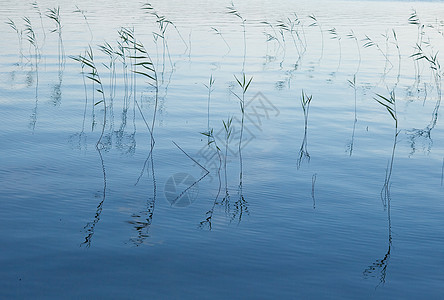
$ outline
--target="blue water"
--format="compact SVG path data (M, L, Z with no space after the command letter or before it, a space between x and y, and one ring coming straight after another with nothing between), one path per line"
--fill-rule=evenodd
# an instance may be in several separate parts
M292 2L288 0L234 3L239 15L245 18L245 45L241 18L226 13L229 2L193 1L189 2L152 2L153 9L176 24L167 26L165 47L161 37L154 38L152 32L159 32L155 17L141 10L142 2L110 2L105 5L87 2L41 1L35 5L6 1L0 10L2 45L0 51L0 299L54 298L257 299L442 299L444 278L443 199L444 137L440 111L440 83L428 62L421 60L417 64L411 59L418 36L418 27L407 22L414 8L424 29L421 42L425 55L434 55L444 44L441 18L444 7L440 2L412 2L400 7L399 2L351 1ZM159 85L157 107L151 79L137 75L135 87L131 71L125 73L120 60L116 59L115 88L108 68L109 58L97 47L106 41L116 49L120 27L134 28L136 38L145 45L157 71ZM81 64L71 58L83 54L90 44L107 102L105 124L103 107L97 85L82 75ZM19 30L25 30L24 16L31 20L40 54L36 63L33 48L22 31L22 43L7 22L9 17ZM45 16L47 9L60 6L65 61L58 51L59 40L54 21ZM386 108L373 99L389 98L392 90L395 95L399 135L394 139L394 121ZM242 91L235 77L242 81L243 71L252 82L245 93L244 127L240 146ZM293 39L289 31L279 34L278 20L294 20ZM311 97L306 127L301 96ZM232 118L231 134L227 142L224 126ZM201 134L212 128L214 141ZM366 36L375 44L364 48ZM210 77L215 80L208 100ZM383 193L384 182L389 187L387 195Z

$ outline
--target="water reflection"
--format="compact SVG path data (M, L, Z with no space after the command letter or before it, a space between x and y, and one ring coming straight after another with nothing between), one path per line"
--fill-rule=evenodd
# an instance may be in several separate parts
M218 180L218 186L216 194L209 209L205 214L205 219L200 222L199 227L204 228L212 229L212 221L218 207L222 207L231 221L241 222L243 216L248 213L248 204L243 193L243 178L242 174L243 162L241 152L244 147L240 141L238 143L237 155L239 155L239 181L237 191L237 200L233 203L231 203L231 197L228 186L227 164L228 158L228 151L230 147L230 143L233 139L232 133L234 132L233 123L232 125L233 118L229 118L227 121L223 121L224 140L223 138L224 149L221 149L218 145L217 139L221 139L220 135L216 138L213 133L213 128L208 132L204 132L203 134L208 137L208 150L214 153L213 154L210 159L211 165L215 164L213 170L216 172ZM188 157L191 159L202 168L204 175L196 182L198 182L211 173L209 171L191 157ZM222 191L222 175L221 177L222 167L224 171L224 196L220 200L220 195ZM216 161L211 158L217 157ZM179 148L186 154L180 147Z
M216 172L218 179L218 188L217 193L213 201L211 208L206 212L206 216L205 220L201 221L199 226L202 228L207 226L211 231L212 227L212 220L214 212L216 205L220 204L219 201L219 196L221 191L222 185L221 175L222 161L222 157L221 150L217 144L217 141L213 133L213 128L207 132L201 133L208 137L208 147L213 148L218 158L218 164ZM210 172L206 171L209 172L205 176Z
M62 92L61 88L62 84L63 71L59 70L58 77L58 81L57 83L53 85L52 92L50 98L53 105L54 106L59 106L61 102L62 98Z
M365 278L374 277L378 278L379 282L376 287L386 284L387 266L388 268L391 252L392 242L391 219L391 205L390 186L388 186L385 195L386 199L385 200L387 204L386 208L387 212L387 219L388 225L387 223L388 232L387 251L382 258L377 260L371 265L366 269L362 272Z
M382 258L377 260L371 265L366 269L364 270L363 274L365 278L371 277L375 277L378 278L379 282L376 287L380 287L378 286L383 285L386 283L387 268L390 260L392 242L391 241L391 233L389 236L388 243L388 247L387 251Z
M100 220L103 207L106 197L106 190L107 186L106 175L106 170L104 162L102 153L100 148L96 146L97 153L99 154L100 161L102 169L103 177L103 189L101 193L101 200L98 205L93 219L92 221L87 223L83 228L86 235L85 236L84 240L81 244L80 246L84 246L88 249L91 245L92 239L94 235L96 226L99 222Z
M127 222L132 225L137 234L135 237L130 238L130 242L136 246L142 245L147 237L149 237L149 230L152 223L154 214L157 195L157 186L155 174L154 159L153 154L150 149L150 153L149 155L151 163L151 177L153 189L152 196L147 198L145 209L137 213L131 214L132 220Z
M82 246L91 247L97 225L100 221L107 194L107 177L105 165L110 167L110 161L104 161L107 153L114 149L129 156L136 152L136 123L141 119L147 127L149 148L135 185L146 179L153 188L144 195L144 204L134 210L128 222L134 231L129 241L136 246L142 245L150 235L158 196L154 155L155 147L155 128L160 125L170 82L176 67L171 55L168 40L169 29L176 29L178 36L182 38L174 23L148 5L145 9L156 23L153 42L156 55L152 60L149 52L136 36L134 28L120 28L116 41L103 43L99 48L106 57L106 70L102 71L93 56L91 48L79 57L84 88L83 124L80 131L70 137L74 148L87 150L87 128L91 124L91 131L97 136L97 126L102 126L100 136L95 143L103 175L103 187L90 221L84 227L84 240ZM248 190L244 186L244 149L250 140L247 136L249 129L244 124L247 120L262 132L261 126L263 118L269 118L269 112L280 113L269 106L249 106L254 113L246 113L245 94L250 83L244 72L247 58L246 19L232 6L228 12L241 20L243 33L242 77L235 78L243 93L233 93L240 103L241 117L234 117L237 128L232 125L233 117L223 122L224 127L213 135L213 131L210 127L210 101L212 81L210 77L207 119L207 130L208 144L205 150L209 155L213 168L194 159L178 145L174 143L188 158L201 167L203 173L199 179L191 182L170 202L172 206L180 206L178 200L205 178L210 179L210 169L217 180L217 186L212 191L211 203L202 211L200 226L211 230L218 207L225 211L225 216L232 222L240 222L245 215L249 213ZM311 81L324 68L311 66L301 69L304 57L308 53L303 22L296 15L273 22L265 22L267 43L263 70L279 65L279 76L284 76L283 80L271 78L275 88L284 94L286 88L290 90L292 81L299 72L306 72ZM396 127L391 156L388 163L381 195L383 206L387 212L388 246L384 254L363 272L365 277L378 277L380 284L385 284L392 246L391 217L391 181L398 136L396 109L394 96L378 99L396 123ZM424 53L415 63L415 82L408 90L415 95L428 97L431 89L423 80L425 74L421 74L420 59L430 64L438 97L432 113L432 121L423 129L414 129L408 132L413 153L421 139L429 152L432 146L431 132L436 127L441 99L441 70L435 56ZM39 95L40 47L35 42L34 29L29 21L26 31L19 31L11 20L8 24L15 30L19 39L19 57L21 70L29 67L26 80L28 87L35 87L35 100L29 124L30 128L35 129L38 115ZM373 48L385 58L383 71L378 83L367 83L373 88L379 85L387 85L390 80L395 80L394 90L400 82L401 56L395 31L392 35L386 32L382 43L377 43L367 36L364 46ZM319 65L324 55L324 33L328 32L339 44L333 49L338 61L334 60L332 68L325 73L331 83L340 79L338 71L346 68L344 63L341 68L343 41L334 28L324 31L313 14L310 26L318 28L321 35ZM58 81L52 85L50 96L52 105L60 105L62 101L62 84L65 65L63 44L58 10L49 10L56 25L55 32L59 34L58 51ZM298 170L304 161L310 162L310 155L307 148L309 107L313 96L302 92L301 104L304 116L304 134L297 158ZM360 47L356 36L353 32L347 36L355 42L358 48L359 59L353 78L349 83L354 91L354 117L347 151L350 156L355 152L354 146L357 121L357 77L361 63ZM236 188L229 189L228 172L228 150L239 158L235 168L239 168L239 174L234 177ZM227 52L219 62L224 62L231 49L220 29L211 28L227 46ZM314 172L311 183L311 196L314 210L316 206L315 188L317 176ZM392 49L396 46L398 57L398 72L395 77ZM422 51L424 26L419 26L418 51ZM296 62L285 71L284 67L296 49ZM78 10L83 16L91 36L91 45L93 35L84 11ZM23 41L30 42L29 55L23 53ZM189 57L191 56L191 45L183 41ZM223 67L217 64L218 71L225 71ZM443 181L443 171L441 175L441 186ZM378 80L375 74L372 80ZM278 130L272 134L279 134Z

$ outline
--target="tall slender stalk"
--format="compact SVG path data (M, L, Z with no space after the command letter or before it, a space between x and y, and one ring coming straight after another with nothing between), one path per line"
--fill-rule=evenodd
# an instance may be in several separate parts
M38 15L39 15L40 23L43 35L43 42L41 47L43 47L45 43L46 39L46 33L43 24L43 19L41 11L37 1L33 1L35 2L31 3L32 7L36 10Z
M100 149L99 145L101 144L102 137L103 137L106 125L107 115L107 104L102 82L97 68L94 59L94 55L91 46L89 46L84 55L74 56L70 57L74 60L77 61L83 65L87 66L92 70L86 74L86 78L90 79L93 84L98 84L99 87L95 90L101 95L101 100L94 103L94 107L100 104L103 104L104 114L102 125L101 133L98 140L96 144L96 149Z
M387 97L377 94L377 98L373 98L387 110L394 122L394 138L391 158L386 171L386 176L384 185L381 191L381 197L383 201L384 208L387 210L388 246L387 252L385 254L382 259L378 260L366 269L364 270L363 275L367 276L371 275L374 271L379 270L379 282L378 286L386 282L387 269L391 253L392 240L391 221L391 208L390 183L397 139L399 133L398 126L398 121L396 107L396 100L394 90L392 90L389 97Z
M304 116L304 135L302 143L299 152L299 154L297 162L297 168L299 169L301 165L303 160L305 159L310 162L310 156L307 149L307 138L308 122L309 110L312 99L312 95L308 96L304 91L302 91L301 102L302 107Z
M208 146L209 146L213 145L218 157L219 163L218 170L217 168L218 184L218 191L213 202L212 206L206 213L206 219L200 222L200 227L207 226L211 231L212 227L212 219L216 205L218 205L220 201L218 201L221 190L222 185L221 176L222 161L221 150L217 144L217 142L214 136L213 129L211 129L207 132L200 133L208 137Z
M234 6L233 1L230 6L227 7L228 10L227 13L235 16L240 19L242 23L243 33L243 43L244 47L243 50L243 58L242 71L243 73L245 69L246 57L247 48L246 37L246 20L237 10Z
M348 145L347 146L349 154L349 156L352 156L353 151L354 147L354 139L356 127L357 119L357 96L356 77L356 73L353 77L353 80L348 80L349 86L353 88L354 92L354 118L352 134L351 139Z
M341 64L342 58L342 53L341 38L338 34L336 28L333 28L328 30L332 37L330 38L335 39L338 41L339 53L339 59L338 66L336 71L337 73L339 69Z
M374 47L382 54L386 61L385 60L386 64L384 70L384 74L386 73L387 65L388 64L390 64L390 68L394 67L390 60L387 53L384 52L377 43L372 40L369 36L365 35L365 37L362 41L364 42L364 46L362 47L367 48Z
M319 59L319 63L321 61L323 57L324 47L324 37L323 30L321 24L320 24L315 16L313 14L308 17L313 21L309 26L310 27L318 27L321 35L321 54Z
M241 79L240 79L235 76L236 81L242 90L242 95L240 96L235 93L233 93L239 101L241 110L241 125L239 143L238 145L239 161L240 170L239 175L239 196L238 200L234 204L234 212L232 218L233 219L237 218L239 223L240 222L244 213L248 213L247 203L244 197L243 192L243 169L242 146L243 134L244 130L245 108L245 96L248 89L252 81L253 77L251 77L248 80L244 72Z
M232 122L233 118L232 117L227 120L228 121L223 121L224 130L225 134L225 143L224 164L224 173L225 191L225 195L222 201L225 205L225 210L228 214L230 207L230 197L228 189L228 185L227 166L228 150L232 132Z
M206 84L204 84L208 91L207 110L207 132L210 132L210 106L211 94L214 90L213 87L215 80L211 74L208 85ZM210 138L212 137L208 135L208 143L210 143Z
M353 30L351 30L351 31L348 35L347 33L347 37L354 40L355 42L358 53L358 57L359 57L358 61L358 65L356 70L354 74L354 76L355 78L360 69L362 59L361 56L360 46L359 45L358 40Z
M397 138L399 134L398 125L398 120L396 106L396 100L394 90L390 92L390 97L386 97L379 94L377 94L377 98L374 99L386 109L394 121L394 133L392 153L386 172L385 182L381 191L381 198L383 202L384 207L390 206L389 200L390 198L390 183L392 172L395 153L396 146L397 142Z
M56 23L56 28L51 31L52 32L57 32L59 37L58 42L58 53L59 65L60 67L64 66L65 60L65 53L62 36L62 28L60 14L60 7L56 7L58 8L48 9L47 12L46 16L52 20Z

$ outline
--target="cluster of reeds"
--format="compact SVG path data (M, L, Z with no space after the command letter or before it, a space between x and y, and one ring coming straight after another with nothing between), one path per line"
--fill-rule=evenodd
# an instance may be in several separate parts
M239 182L237 191L238 197L232 204L228 184L227 167L228 151L230 142L232 138L233 128L233 117L222 121L224 136L224 150L219 147L212 128L202 134L208 138L208 146L214 148L218 158L218 163L217 174L219 185L217 194L210 209L206 213L206 218L200 223L200 227L208 227L211 231L212 225L212 219L217 206L224 206L226 215L230 215L231 221L236 220L240 222L244 214L248 212L248 205L243 192L243 159L242 155L244 126L245 120L245 116L246 94L251 84L253 77L248 78L244 72L241 77L234 76L239 88L241 89L240 93L231 92L239 102L241 115L239 123L240 128L238 129L239 139L237 142L237 151L236 153L239 157ZM223 164L225 189L224 197L220 201L219 198L222 187L221 170ZM214 82L212 75L208 85L205 85L209 92L208 99L210 98ZM209 107L208 109L208 117L209 115Z
M101 129L96 144L102 163L104 178L104 187L103 198L98 207L94 221L87 225L87 232L91 233L99 219L105 197L106 183L106 175L101 150L108 150L111 146L111 139L114 134L121 144L131 109L133 121L131 152L135 147L136 116L138 111L150 135L150 150L137 182L148 169L147 165L151 162L152 177L154 181L153 152L155 141L154 131L161 97L160 90L162 86L167 90L169 82L165 82L165 75L174 71L175 65L172 60L168 44L168 34L171 30L182 40L186 52L191 49L191 42L187 43L175 23L159 12L149 3L145 3L141 8L147 15L153 18L156 26L153 36L154 47L149 49L138 39L134 28L120 28L115 42L106 42L96 47L89 45L83 54L70 57L80 64L85 94L84 115L81 134L84 133L88 105L90 105L92 119L91 128L93 132L97 123L101 122ZM233 133L233 117L223 121L225 136L225 148L219 147L210 124L210 109L215 81L212 75L205 86L208 92L207 109L207 131L203 133L207 138L208 147L213 147L217 155L219 163L217 174L219 181L218 191L211 208L207 213L207 218L201 224L210 226L215 207L224 203L228 211L232 206L232 219L241 218L243 213L248 211L243 192L243 161L242 154L246 101L246 95L253 78L246 77L245 70L247 54L247 20L233 3L227 8L226 13L237 18L241 23L243 38L243 57L241 77L235 77L240 92L231 92L239 102L241 112L238 147L239 171L238 199L230 206L230 194L228 188L227 167L228 145ZM352 156L357 120L357 92L359 84L358 75L362 63L361 49L375 49L385 60L383 77L389 73L396 63L393 57L394 48L398 59L398 72L396 82L389 96L376 95L376 102L386 109L394 123L394 131L392 154L388 164L381 196L384 206L388 211L390 229L390 185L398 136L400 132L396 108L395 89L399 83L402 57L397 35L394 29L383 34L383 43L367 35L360 39L352 30L346 37L355 43L357 50L357 65L352 79L347 81L354 91L354 116L353 129L348 149L349 155ZM62 78L66 57L62 34L62 24L60 7L51 8L43 15L36 0L32 5L40 20L42 39L29 17L22 17L23 29L10 19L6 22L15 33L19 43L19 62L29 64L35 73L36 83L36 100L30 125L34 129L37 119L39 72L38 68L46 38L43 16L49 18L56 27L49 31L58 35L58 47L59 82L54 89L54 98L60 99ZM285 59L289 58L287 46L289 42L293 44L296 57L294 61L294 69L288 71L289 74L295 72L304 55L310 50L307 42L306 31L310 27L316 27L319 31L321 41L319 63L324 57L324 33L329 34L338 44L338 63L333 75L341 68L343 43L342 36L334 27L325 31L321 23L315 15L308 15L305 22L295 12L289 16L273 21L263 21L267 43L276 43L276 56L282 55L281 68ZM442 70L439 63L438 53L426 39L428 27L436 30L439 34L444 35L441 25L427 26L422 23L415 10L408 19L408 23L417 27L417 31L414 52L411 56L415 69L415 81L414 86L418 91L425 64L431 70L437 95L437 99L430 123L423 129L414 129L408 132L411 136L412 146L418 137L431 138L431 132L437 123L441 99L441 82ZM304 135L297 159L298 170L304 160L310 161L310 155L307 149L307 137L309 110L313 96L302 91L301 102L304 119ZM141 215L137 218L146 218L147 222L135 221L138 231L149 226L154 212L155 196ZM138 99L148 93L153 101L153 107L151 121L146 118L146 113ZM122 114L121 126L115 131L114 124L115 108L121 100ZM98 50L109 60L103 66L97 63L94 52ZM75 13L81 13L91 35L90 45L93 38L93 34L85 12L76 7ZM225 196L220 200L222 185L221 171L223 165L225 172ZM221 31L214 27L210 28L222 39L230 52L231 48ZM313 206L315 206L314 191L316 175L312 176L312 190ZM119 90L119 78L123 79L123 89ZM96 114L104 115L100 121L96 120ZM141 89L138 84L143 77L144 82ZM24 41L28 47L26 54ZM391 242L391 230L389 236Z

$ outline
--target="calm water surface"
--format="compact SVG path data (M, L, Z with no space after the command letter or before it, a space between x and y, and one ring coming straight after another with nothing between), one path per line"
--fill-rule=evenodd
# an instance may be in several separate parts
M444 208L443 195L444 135L440 111L442 70L439 64L444 43L444 5L439 2L377 1L239 1L229 10L230 1L153 1L152 8L143 10L144 1L93 3L89 1L40 1L32 3L4 0L0 10L2 40L0 50L0 298L123 298L150 297L156 299L208 298L227 299L440 299L444 293ZM123 27L147 50L143 54L118 34ZM61 34L49 10L60 7ZM122 56L100 50L107 43ZM80 55L91 60L83 65L74 59ZM242 92L243 75L251 84ZM410 55L424 57L416 62Z

